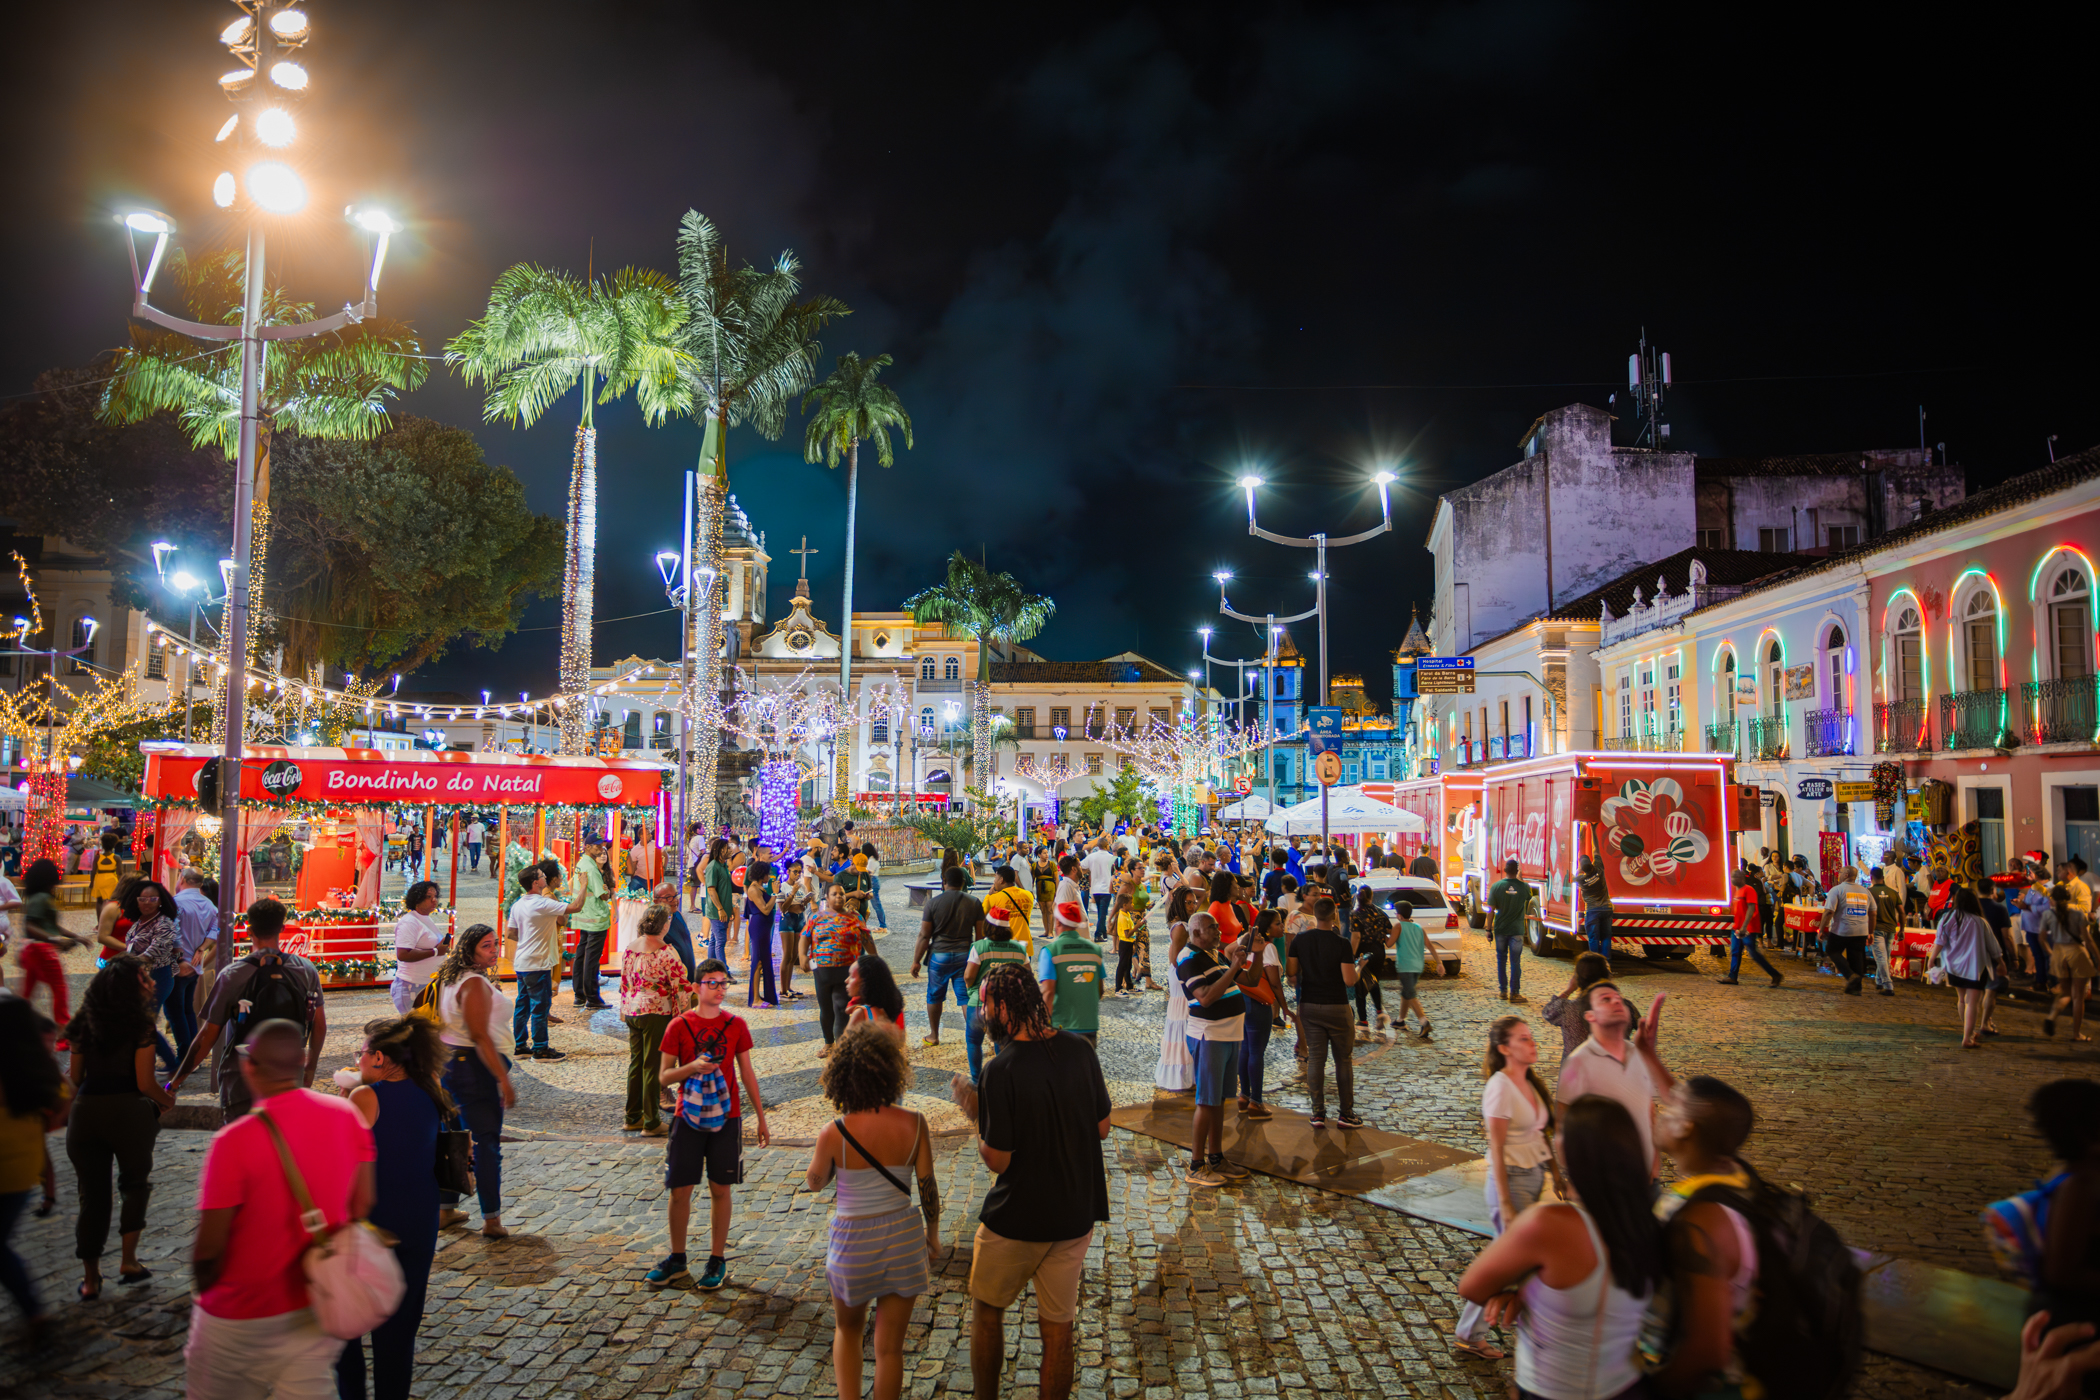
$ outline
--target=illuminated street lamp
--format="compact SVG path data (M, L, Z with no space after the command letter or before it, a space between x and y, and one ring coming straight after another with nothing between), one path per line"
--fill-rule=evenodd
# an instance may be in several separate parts
M162 582L178 596L189 600L189 647L184 657L184 681L183 694L184 726L183 743L188 744L191 740L197 619L200 609L225 601L224 595L214 599L204 583L186 570L178 568L171 575L165 568L168 555L176 547L164 541L152 545L156 566ZM228 579L232 560L221 560L222 581Z
M215 205L243 214L248 232L241 320L231 325L188 321L150 305L153 281L175 228L172 218L156 210L134 210L121 214L133 279L132 317L199 340L240 343L240 417L233 511L234 536L225 615L226 674L225 739L220 778L222 810L219 966L228 966L236 911L239 829L256 457L265 343L325 335L377 315L377 287L389 238L400 226L380 210L346 208L346 217L376 241L360 301L320 320L295 324L264 325L265 231L270 219L299 212L309 202L305 180L286 156L299 134L294 112L313 82L308 68L293 56L313 37L310 19L302 5L281 0L234 0L241 12L218 36L238 63L217 81L236 110L218 129L213 142L228 159L210 187ZM138 245L142 236L152 238L151 252L141 270Z

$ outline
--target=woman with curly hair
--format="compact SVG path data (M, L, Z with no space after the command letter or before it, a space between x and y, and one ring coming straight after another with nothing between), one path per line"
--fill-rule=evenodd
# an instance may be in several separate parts
M483 1217L482 1233L489 1238L505 1238L509 1233L501 1223L501 1134L505 1109L514 1105L517 1097L509 1076L510 1061L499 1052L497 1036L510 1036L513 1011L510 999L489 980L502 946L492 926L475 923L463 931L433 980L438 988L439 1034L448 1056L441 1074L443 1083L472 1134L477 1192ZM441 1194L440 1228L464 1223L467 1218L449 1192Z
M174 1106L174 1100L155 1079L153 1012L156 993L151 976L139 958L119 954L95 975L69 1028L69 1079L77 1099L67 1127L65 1149L77 1175L80 1207L76 1230L76 1256L84 1268L78 1296L87 1301L99 1296L103 1281L99 1260L106 1246L112 1210L111 1170L116 1170L116 1195L121 1198L119 1283L142 1284L153 1275L138 1260L138 1246L146 1219L159 1114Z
M928 1290L930 1261L938 1251L940 1207L930 1138L924 1116L895 1106L910 1082L911 1068L901 1041L878 1023L862 1021L839 1038L820 1078L821 1090L842 1114L819 1135L805 1179L812 1192L836 1178L837 1193L827 1252L826 1273L835 1308L834 1365L840 1400L860 1400L863 1340L868 1305L876 1305L874 1400L893 1400L901 1394L904 1340L916 1298ZM906 1172L917 1176L920 1206L914 1212Z
M56 1028L23 998L0 998L0 1284L14 1299L26 1320L32 1347L41 1344L48 1322L25 1264L9 1244L15 1226L41 1182L46 1134L64 1119L67 1091L46 1041L46 1033Z
M887 963L877 955L864 954L848 967L845 988L848 997L846 1027L870 1021L893 1033L901 1046L904 1042L904 998Z
M454 1114L453 1103L438 1079L446 1057L438 1028L425 1018L406 1016L369 1021L354 1073L360 1082L349 1092L349 1100L373 1134L376 1198L368 1218L371 1224L395 1237L395 1250L407 1287L397 1310L370 1334L373 1392L377 1400L408 1400L416 1345L438 1234L439 1193L433 1169L440 1125ZM339 1355L336 1368L339 1398L361 1400L366 1393L364 1338L350 1340Z
M121 941L121 951L141 961L154 986L153 1018L156 1023L153 1035L157 1051L171 1074L181 1064L181 1058L156 1028L160 1010L172 990L176 963L180 961L179 929L173 895L158 881L132 876L117 899L121 914L114 926L114 936Z

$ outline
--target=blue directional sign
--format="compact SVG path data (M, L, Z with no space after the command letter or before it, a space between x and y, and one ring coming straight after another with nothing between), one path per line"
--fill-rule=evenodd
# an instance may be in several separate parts
M1445 657L1423 656L1416 659L1416 682L1418 693L1422 695L1473 693L1475 688L1475 663L1473 657Z
M1340 707L1309 707L1307 713L1309 751L1313 755L1330 752L1339 753L1342 745L1343 711Z

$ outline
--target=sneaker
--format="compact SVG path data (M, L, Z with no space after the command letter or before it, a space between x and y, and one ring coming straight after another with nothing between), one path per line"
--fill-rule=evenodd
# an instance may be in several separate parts
M1420 1040L1424 1043L1429 1043L1433 1041L1432 1026L1428 1023L1424 1023L1420 1033Z
M1269 1108L1261 1104L1254 1104L1242 1115L1251 1120L1260 1121L1271 1119L1274 1115Z
M1520 993L1512 992L1508 998L1508 1001L1513 1004L1528 1004L1528 999Z
M1208 1163L1208 1169L1229 1181L1243 1180L1250 1175L1249 1169L1221 1157L1216 1157Z
M674 1254L668 1256L644 1275L644 1283L651 1287L659 1289L690 1282L692 1277L683 1254Z
M700 1291L717 1291L725 1285L727 1276L726 1260L716 1257L710 1259L698 1282L697 1286Z
M1717 983L1721 985L1739 985L1739 980L1735 975L1721 977L1716 979Z
M1784 980L1783 974L1775 970L1771 975L1771 986L1775 988L1781 985Z
M1315 1130L1321 1130L1325 1128L1327 1121L1323 1115L1315 1114L1309 1120L1309 1126Z
M621 1131L631 1133L640 1132L645 1125L640 1122L627 1122L622 1125Z
M533 1049L530 1053L530 1057L536 1060L549 1061L559 1061L568 1058L565 1052L558 1051L549 1047Z
M1187 1183L1194 1187L1213 1188L1222 1186L1226 1179L1223 1175L1207 1166L1195 1166L1188 1170L1185 1177Z
M1364 1125L1364 1119L1352 1112L1347 1112L1338 1116L1336 1120L1337 1125L1346 1129L1361 1129Z
M1883 987L1879 989L1878 994L1884 997L1894 997L1896 994L1892 987Z

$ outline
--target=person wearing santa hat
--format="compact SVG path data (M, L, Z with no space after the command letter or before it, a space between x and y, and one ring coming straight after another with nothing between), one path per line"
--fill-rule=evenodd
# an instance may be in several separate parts
M965 1012L966 1051L971 1079L974 1084L981 1079L984 1028L981 1007L980 985L984 976L1001 963L1012 962L1026 966L1029 960L1027 952L1014 936L1012 911L1005 907L986 907L985 917L988 936L971 945L964 973L964 980L969 997Z
M1054 1029L1071 1031L1098 1045L1099 1000L1106 967L1101 948L1083 933L1085 915L1077 901L1056 905L1054 915L1058 936L1042 945L1036 955L1036 973Z

